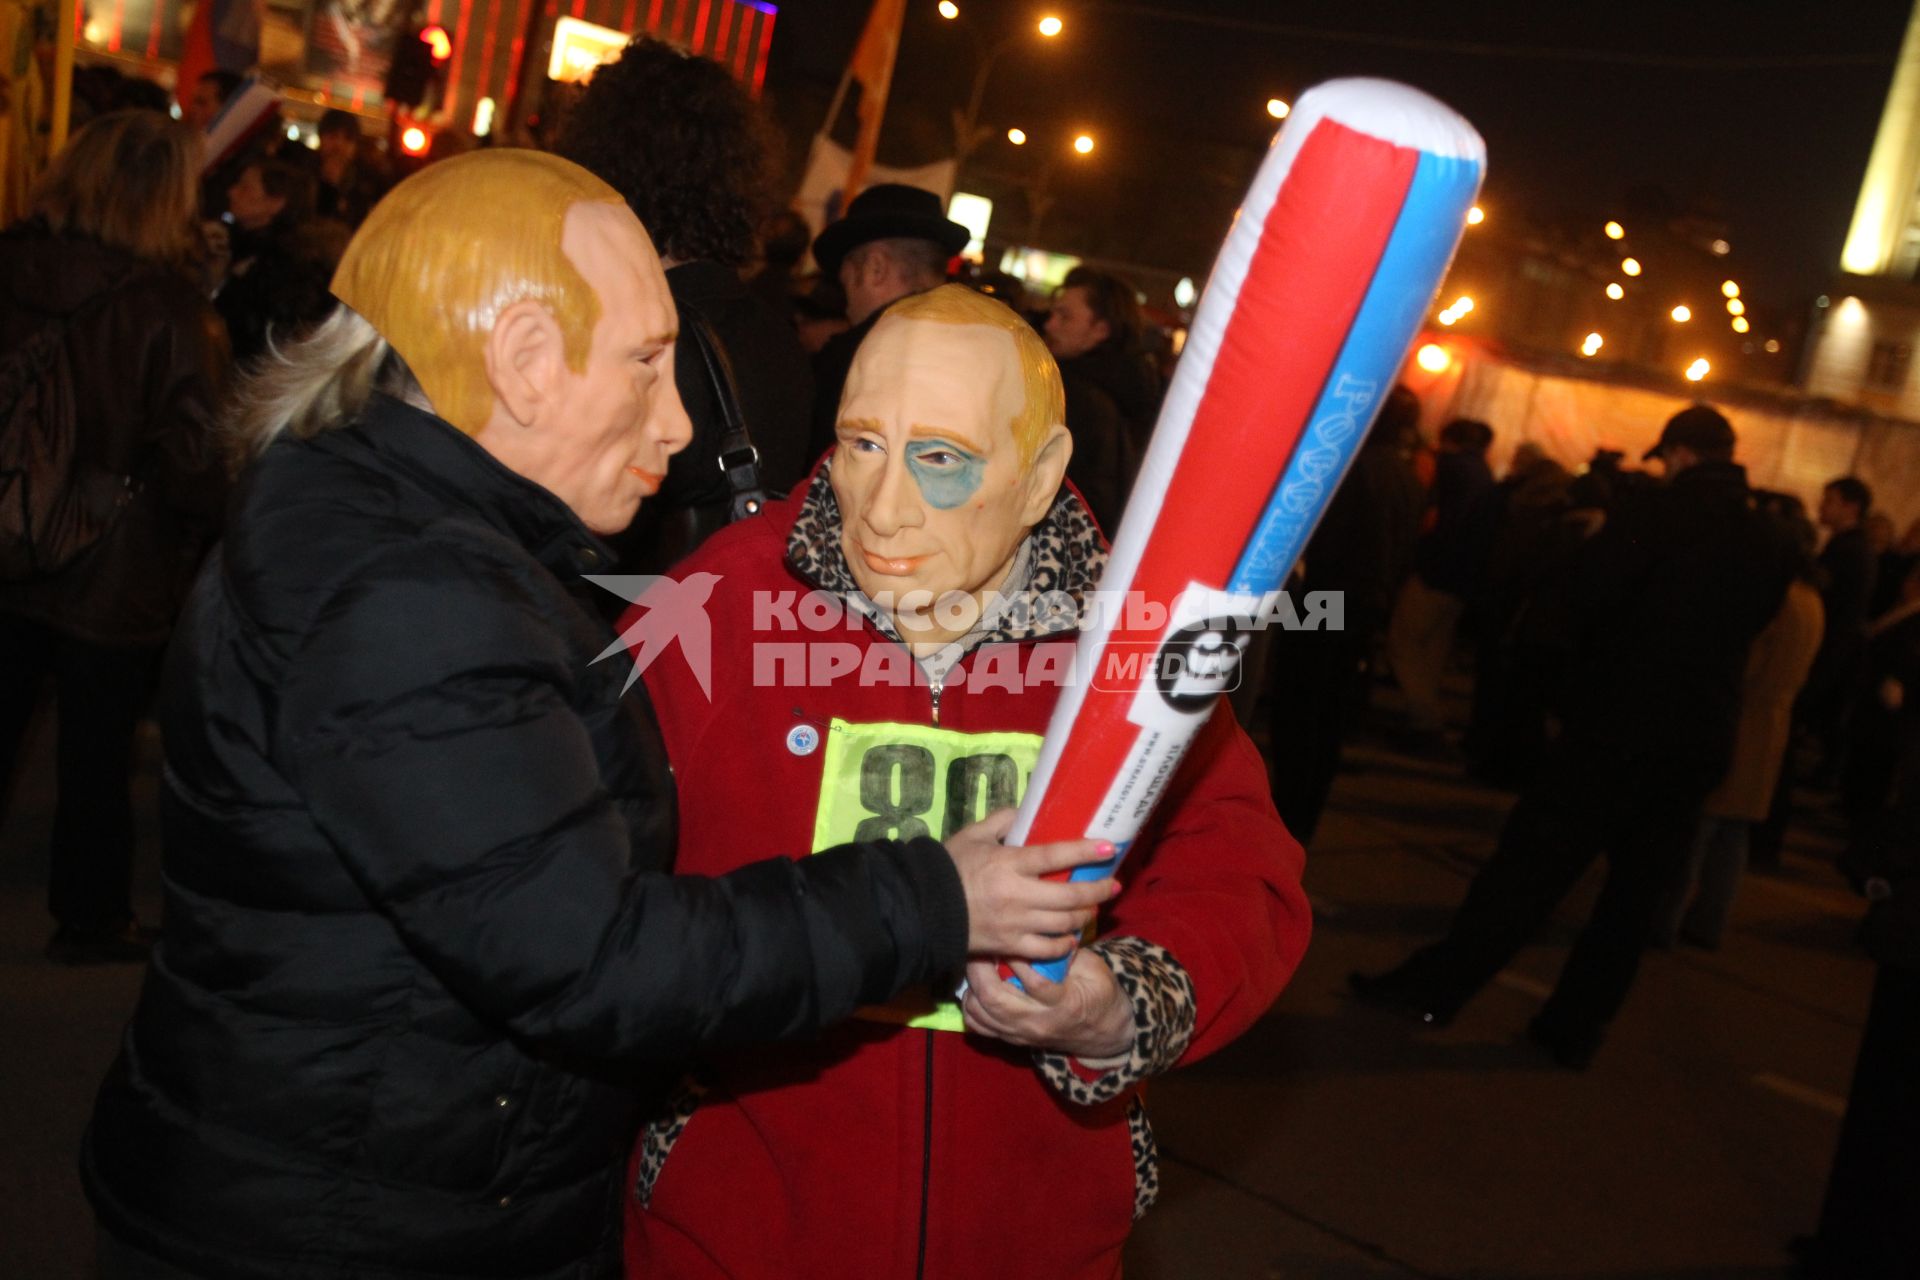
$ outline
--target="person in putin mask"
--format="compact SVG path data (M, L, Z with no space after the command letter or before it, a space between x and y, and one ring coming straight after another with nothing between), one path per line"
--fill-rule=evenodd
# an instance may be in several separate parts
M1309 932L1300 849L1275 815L1259 756L1222 703L1206 723L1123 869L1127 886L1056 983L1015 959L1016 987L987 960L937 983L880 1006L809 1044L706 1054L637 1148L626 1257L628 1276L765 1278L1049 1276L1060 1280L1115 1275L1131 1225L1153 1200L1158 1184L1142 1082L1228 1044L1266 1010L1299 963ZM1072 449L1056 366L1032 326L1003 304L958 284L898 300L873 327L854 359L838 415L837 442L802 491L717 535L677 571L681 586L709 585L715 679L670 649L644 671L663 720L682 818L677 868L723 876L760 850L826 849L842 839L950 831L1021 795L1072 660L1082 611L1107 558L1085 503L1062 482ZM646 643L653 613L644 597L630 619L629 643Z

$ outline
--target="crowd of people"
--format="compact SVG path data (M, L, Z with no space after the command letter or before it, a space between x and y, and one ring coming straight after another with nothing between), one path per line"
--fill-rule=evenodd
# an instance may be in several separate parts
M1386 680L1402 695L1401 741L1519 795L1446 934L1385 973L1352 975L1356 997L1443 1026L1509 962L1599 859L1606 884L1529 1036L1566 1068L1593 1061L1649 947L1720 946L1743 874L1776 866L1794 808L1830 800L1848 835L1838 870L1875 903L1866 935L1882 968L1847 1130L1808 1274L1861 1276L1916 1216L1886 1189L1911 1140L1920 1005L1920 521L1900 535L1859 478L1835 478L1816 509L1749 485L1729 420L1705 404L1675 414L1638 470L1603 452L1576 473L1526 440L1495 477L1499 423L1447 421L1426 445L1419 398L1394 388L1288 585L1344 595L1343 627L1270 634L1241 715L1266 738L1265 759L1224 706L1209 721L1121 890L1037 878L1094 857L1088 843L1006 849L1004 808L1033 764L1054 691L1009 695L958 678L995 646L1071 643L1007 599L1091 590L1147 448L1167 379L1136 289L1118 274L1080 265L1042 300L1013 279L954 271L968 234L927 190L875 184L816 235L778 202L766 118L721 66L641 38L571 102L547 152L480 150L399 183L352 113L327 111L309 149L275 128L206 166L200 140L240 82L212 72L181 101L109 71L86 74L76 132L0 244L0 343L16 393L4 431L41 440L35 482L71 499L14 516L0 570L0 781L10 775L46 684L57 703L51 961L156 962L88 1135L84 1167L106 1275L602 1274L623 1243L629 1275L892 1273L902 1257L974 1275L1020 1263L1064 1276L1108 1274L1157 1185L1140 1084L1231 1041L1279 995L1308 938L1300 874L1352 735ZM744 678L763 595L790 586L849 602L858 673L904 650L905 685L829 679L775 696ZM721 690L682 652L631 690L604 657L617 599L579 594L580 575L616 571L701 589ZM163 683L165 934L136 918L131 898L135 734ZM1055 984L1030 969L1098 914L1098 933ZM1045 1205L993 1169L1012 1150L1058 1193ZM962 627L906 602L915 589L978 603ZM998 1230L964 1232L949 1198L964 1186Z
M1778 870L1789 816L1826 814L1844 839L1836 868L1872 905L1862 937L1881 970L1820 1231L1801 1243L1808 1277L1893 1275L1914 1256L1910 1197L1920 1183L1913 1118L1920 932L1913 875L1920 762L1920 560L1920 521L1896 541L1867 484L1850 475L1830 481L1812 518L1796 496L1753 489L1735 458L1736 434L1725 416L1701 404L1675 414L1645 457L1659 472L1628 471L1604 453L1577 475L1523 441L1498 481L1486 460L1495 430L1472 419L1443 424L1423 483L1418 402L1402 387L1392 395L1303 558L1300 588L1347 590L1346 633L1280 633L1269 652L1274 796L1290 830L1311 844L1355 715L1379 679L1398 685L1405 707L1396 735L1403 749L1449 759L1519 796L1443 935L1386 972L1351 974L1352 994L1430 1027L1445 1025L1533 940L1595 861L1605 861L1604 884L1550 994L1525 1031L1559 1065L1582 1071L1593 1061L1649 947L1719 948L1747 870ZM1454 671L1471 666L1470 708L1450 716L1446 696Z

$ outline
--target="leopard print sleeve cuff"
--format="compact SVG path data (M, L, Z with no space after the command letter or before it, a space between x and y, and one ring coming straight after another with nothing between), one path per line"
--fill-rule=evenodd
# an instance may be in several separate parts
M1190 976L1168 950L1137 937L1106 937L1088 947L1109 966L1133 1007L1136 1035L1129 1053L1119 1058L1090 1062L1063 1054L1035 1051L1035 1064L1048 1084L1065 1098L1080 1105L1094 1105L1118 1097L1135 1084L1171 1068L1184 1053L1195 1029L1196 999ZM1100 1072L1094 1079L1085 1078L1088 1071Z

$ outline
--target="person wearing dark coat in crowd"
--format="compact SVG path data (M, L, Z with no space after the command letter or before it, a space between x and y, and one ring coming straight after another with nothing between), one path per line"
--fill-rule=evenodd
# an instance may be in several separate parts
M1920 518L1910 523L1904 534L1880 551L1875 574L1875 590L1870 612L1872 619L1878 619L1897 606L1909 574L1920 562Z
M966 245L971 232L943 215L941 198L931 192L901 184L878 184L858 192L841 218L825 227L813 243L813 255L825 277L837 280L844 292L849 329L830 337L814 356L814 409L807 456L813 461L834 445L840 398L856 351L886 308L900 298L936 287L946 280L948 263Z
M1311 841L1333 782L1348 726L1365 698L1376 641L1387 623L1396 586L1405 573L1414 548L1424 493L1408 459L1421 406L1409 389L1396 386L1331 501L1302 558L1303 574L1288 587L1298 601L1319 590L1344 593L1342 628L1272 632L1268 638L1267 691L1272 707L1270 764L1274 800L1287 829L1304 844Z
M1075 443L1068 474L1105 530L1114 531L1128 498L1158 412L1160 391L1157 375L1138 349L1142 320L1132 286L1116 275L1078 266L1068 273L1048 312L1042 333L1059 366L1066 395L1067 424Z
M33 197L34 217L0 235L0 348L9 351L49 326L63 326L80 462L100 474L126 476L125 500L99 540L53 576L0 582L0 793L11 775L39 694L50 676L57 695L57 804L53 824L49 907L58 926L47 955L64 963L144 959L146 938L134 920L129 887L135 836L131 786L135 729L150 694L154 668L197 565L217 527L226 478L210 420L225 348L217 319L185 272L197 242L194 143L190 131L157 112L130 111L97 117L61 151Z
M1500 786L1519 783L1544 744L1544 712L1533 676L1517 659L1516 634L1525 606L1584 537L1585 530L1571 522L1573 476L1531 441L1516 446L1507 474L1469 513L1475 588L1470 610L1476 637L1470 728L1462 745L1475 776Z
M1396 680L1406 698L1408 727L1421 735L1438 735L1442 729L1441 684L1452 650L1455 633L1475 586L1473 511L1495 485L1486 455L1494 434L1484 422L1456 418L1441 429L1430 501L1433 522L1416 545L1413 570L1401 586L1389 628L1389 654Z
M1855 477L1845 476L1830 482L1823 491L1817 519L1830 535L1817 560L1827 629L1801 699L1799 717L1803 731L1817 741L1820 751L1816 780L1829 785L1837 778L1845 757L1846 716L1864 647L1877 566L1864 526L1872 505L1871 489Z
M1664 460L1668 482L1621 498L1554 593L1572 647L1561 657L1558 705L1564 728L1504 823L1496 851L1474 880L1445 937L1383 975L1352 974L1354 993L1433 1025L1445 1024L1532 939L1597 857L1607 858L1607 880L1548 1000L1529 1025L1528 1035L1565 1067L1585 1068L1629 992L1663 895L1682 873L1703 800L1727 770L1748 648L1779 607L1791 577L1794 552L1783 529L1753 505L1743 468L1732 462L1734 431L1719 412L1700 404L1674 415L1650 455Z
M797 292L799 266L806 256L812 233L804 218L792 208L780 208L771 214L762 228L760 266L748 280L748 289L783 316L792 317Z
M1134 456L1143 456L1158 416L1164 388L1156 368L1144 351L1144 319L1132 285L1117 275L1079 265L1068 272L1048 311L1044 334L1067 382L1079 381L1099 390L1111 401L1125 429Z
M392 181L378 156L368 147L357 115L334 107L323 113L317 125L317 187L314 211L318 217L334 220L350 230L357 228Z
M1920 692L1920 686L1909 686L1910 675L1920 668L1920 566L1909 570L1894 606L1874 621L1867 631L1849 719L1849 748L1842 778L1842 802L1850 823L1856 830L1875 819L1888 802L1909 722L1917 711L1905 701L1909 692Z
M246 164L227 196L233 224L230 262L215 303L227 324L236 364L247 364L266 352L270 343L292 341L328 315L335 303L326 286L334 262L344 245L345 231L330 224L317 224L312 217L315 179L307 167L271 157Z
M1841 1128L1815 1234L1794 1242L1797 1280L1871 1280L1911 1276L1920 1260L1920 661L1910 661L1896 679L1902 711L1897 765L1892 773L1890 804L1856 832L1845 859L1870 904L1860 936L1877 969Z
M721 459L726 420L693 327L702 322L731 369L742 419L758 455L761 486L777 497L799 482L813 459L805 450L813 388L807 360L788 316L748 289L738 272L752 257L768 211L773 159L765 120L742 86L721 65L646 36L599 69L567 119L557 150L619 190L657 243L681 321L674 373L695 433L691 445L673 459L661 492L644 507L634 526L612 540L624 571L661 573L728 521L731 491Z
M852 842L797 860L773 854L719 877L672 877L673 787L654 717L607 625L576 594L610 556L597 534L622 529L691 433L671 380L674 309L648 236L616 191L577 166L546 153L501 148L426 166L374 208L332 282L343 306L306 340L274 355L241 390L234 428L255 458L236 490L224 545L199 577L169 657L162 700L165 932L82 1147L81 1177L99 1220L103 1280L182 1274L234 1280L579 1280L616 1276L626 1157L641 1117L702 1046L801 1037L960 964L969 952L1052 955L1114 888L1059 898L1038 873L1094 857L1092 840L1013 851L997 844L1008 814L950 837ZM680 637L698 600L655 600L665 641Z

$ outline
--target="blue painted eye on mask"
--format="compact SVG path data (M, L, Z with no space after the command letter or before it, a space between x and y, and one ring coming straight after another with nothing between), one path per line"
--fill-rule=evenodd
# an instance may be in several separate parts
M983 481L986 459L946 442L935 440L909 442L905 455L906 464L928 502L938 509L946 510L961 506L977 492Z

